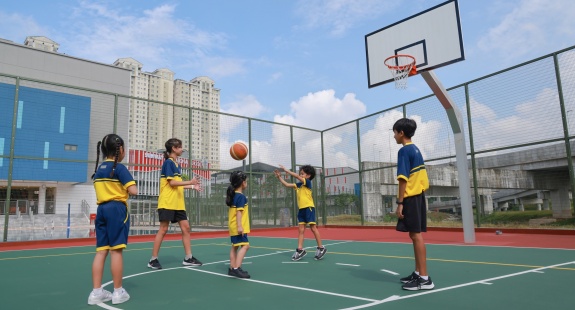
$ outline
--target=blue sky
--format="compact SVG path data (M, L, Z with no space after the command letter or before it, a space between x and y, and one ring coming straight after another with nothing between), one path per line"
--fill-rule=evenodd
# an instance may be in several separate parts
M412 77L407 91L395 90L392 84L368 89L364 39L365 35L414 14L444 2L440 0L323 0L167 1L65 1L61 0L41 1L22 0L6 2L0 7L0 37L22 44L26 36L46 36L60 44L60 53L110 64L120 57L132 57L143 63L145 72L165 67L175 72L177 78L189 80L197 76L208 76L216 81L216 87L221 89L221 109L226 112L318 129L324 129L430 94L430 89L420 76ZM447 88L570 46L575 44L575 3L571 0L459 0L466 60L434 71Z

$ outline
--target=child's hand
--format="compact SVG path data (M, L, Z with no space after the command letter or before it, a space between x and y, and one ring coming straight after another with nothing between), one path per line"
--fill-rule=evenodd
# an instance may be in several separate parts
M279 165L279 167L285 171L287 171L287 170L283 165Z
M190 180L191 184L191 185L195 185L200 183L197 177L195 177Z
M276 169L275 171L274 169L274 173L277 178L280 178L281 177L281 173Z
M238 231L238 235L243 235L243 227L240 225L239 224L237 229Z

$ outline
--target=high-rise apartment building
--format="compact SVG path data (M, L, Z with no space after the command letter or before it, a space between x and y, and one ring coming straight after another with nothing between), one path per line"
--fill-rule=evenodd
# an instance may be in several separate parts
M130 100L129 141L130 148L151 151L157 151L164 148L164 142L168 139L174 137L181 139L190 153L192 159L209 162L212 168L219 168L219 118L217 114L206 111L220 111L220 90L214 87L216 82L207 77L197 77L188 82L180 79L174 79L174 72L167 69L158 69L151 73L142 71L143 64L132 58L121 58L114 62L115 66L131 69L131 96L140 98ZM182 107L200 108L205 111L191 110ZM171 103L175 106L162 104L156 102Z

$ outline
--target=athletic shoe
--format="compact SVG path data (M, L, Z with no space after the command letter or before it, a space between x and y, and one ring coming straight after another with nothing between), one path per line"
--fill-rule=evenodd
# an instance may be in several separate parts
M113 294L112 295L112 304L119 304L128 301L130 298L130 296L125 289L122 288L121 290L115 290Z
M298 261L302 259L307 253L305 249L300 250L296 249L296 251L292 256L292 261Z
M228 275L239 278L250 278L250 275L245 271L240 268L235 269L229 268Z
M240 267L237 269L237 273L242 276L238 276L241 278L251 278L251 277L248 272L244 270Z
M325 254L326 254L327 250L325 247L319 248L321 247L317 247L316 252L314 258L316 260L321 260Z
M418 278L411 281L403 285L402 288L406 290L430 290L434 288L434 284L429 276L428 280L424 280L422 277L418 277Z
M155 269L162 269L162 267L157 258L153 260L150 260L148 264L148 268Z
M413 273L408 276L400 279L400 282L405 283L407 283L419 277L419 275L414 272L411 272Z
M185 260L181 263L185 266L201 266L203 265L199 260L192 256L192 257L188 259L183 259Z
M97 294L92 291L89 296L88 300L88 304L90 305L94 305L112 300L112 293L106 290L102 289L101 293Z

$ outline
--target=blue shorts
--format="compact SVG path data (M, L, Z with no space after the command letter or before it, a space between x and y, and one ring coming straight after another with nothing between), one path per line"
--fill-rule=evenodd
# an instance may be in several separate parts
M126 205L122 202L116 201L109 201L99 205L97 209L97 213L95 221L95 230L97 242L97 251L108 250L113 250L125 248L127 245L130 223Z
M230 238L233 246L238 246L249 245L248 236L247 234L243 234L241 235L231 236Z
M308 208L299 209L298 214L298 223L299 225L304 224L314 225L316 224L316 220L315 207L306 207Z

